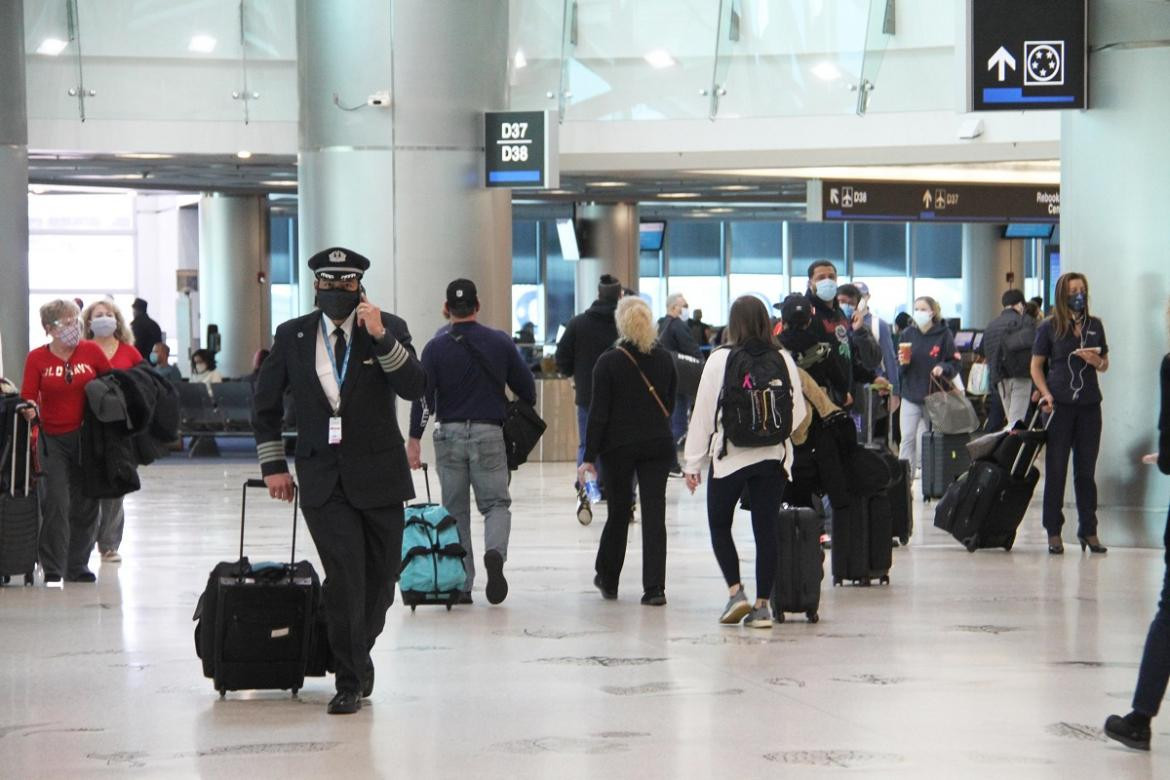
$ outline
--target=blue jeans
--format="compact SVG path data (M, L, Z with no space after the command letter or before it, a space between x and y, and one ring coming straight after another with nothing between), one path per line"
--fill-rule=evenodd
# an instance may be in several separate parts
M494 424L459 422L455 423L440 423L433 436L443 505L456 520L461 543L467 554L463 561L467 576L465 591L471 592L475 574L474 554L471 533L470 510L471 491L474 490L477 510L484 516L485 530L484 545L487 551L496 550L506 561L511 521L507 460L502 428Z
M1168 517L1166 531L1164 536L1166 569L1158 610L1150 626L1146 641L1132 707L1136 712L1152 717L1156 716L1170 680L1170 517Z

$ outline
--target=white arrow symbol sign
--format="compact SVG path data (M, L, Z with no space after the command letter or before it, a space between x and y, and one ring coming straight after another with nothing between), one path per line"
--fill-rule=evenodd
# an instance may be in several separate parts
M1006 76L1005 67L1015 71L1018 67L1015 59L1006 48L1001 45L988 61L987 69L991 70L998 67L997 81L1001 82L1005 81Z
M924 208L928 210L931 209L932 203L932 196L930 190L925 190L923 197L923 202Z
M830 203L834 205L839 204L839 192L837 188L831 188L830 193Z

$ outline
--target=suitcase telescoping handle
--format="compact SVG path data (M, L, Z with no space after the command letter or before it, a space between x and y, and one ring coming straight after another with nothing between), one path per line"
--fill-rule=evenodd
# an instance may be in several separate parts
M17 467L16 446L18 425L23 416L21 412L29 408L36 409L35 404L27 402L15 404L12 433L12 440L6 444L6 450L11 453L10 463L11 469L9 484L10 494L15 497L17 481ZM31 463L33 458L32 445L33 420L25 420L26 430L26 439L28 446L24 459L24 496L28 496L31 488ZM0 458L1 463L4 458Z
M245 481L242 490L240 536L240 548L239 557L242 561L244 554L244 536L246 509L246 496L249 488L260 488L267 489L267 485L263 479L252 478ZM296 558L295 554L296 544L297 522L298 488L294 481L293 488L292 539L290 557L290 572L295 566Z

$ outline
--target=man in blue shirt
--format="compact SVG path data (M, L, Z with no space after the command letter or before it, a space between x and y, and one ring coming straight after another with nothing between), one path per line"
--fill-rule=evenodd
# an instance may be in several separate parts
M491 605L504 601L509 588L503 573L510 533L511 518L507 460L502 427L508 413L505 386L523 400L535 405L535 380L508 333L483 326L476 321L480 307L474 282L459 278L448 285L443 315L449 318L449 329L438 332L423 350L421 362L428 379L423 405L416 403L412 411L407 455L412 469L421 467L421 437L432 414L438 423L433 437L443 505L457 521L461 542L468 555L463 559L468 578L460 603L470 603L475 571L470 524L470 496L474 488L476 505L485 520L484 563L487 574L486 596Z

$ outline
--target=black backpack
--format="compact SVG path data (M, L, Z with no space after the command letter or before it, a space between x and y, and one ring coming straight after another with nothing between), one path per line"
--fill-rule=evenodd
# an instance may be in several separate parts
M726 455L727 442L745 448L775 446L790 438L793 425L793 384L784 358L775 346L760 343L732 348L727 360L719 406L725 439L718 457Z

